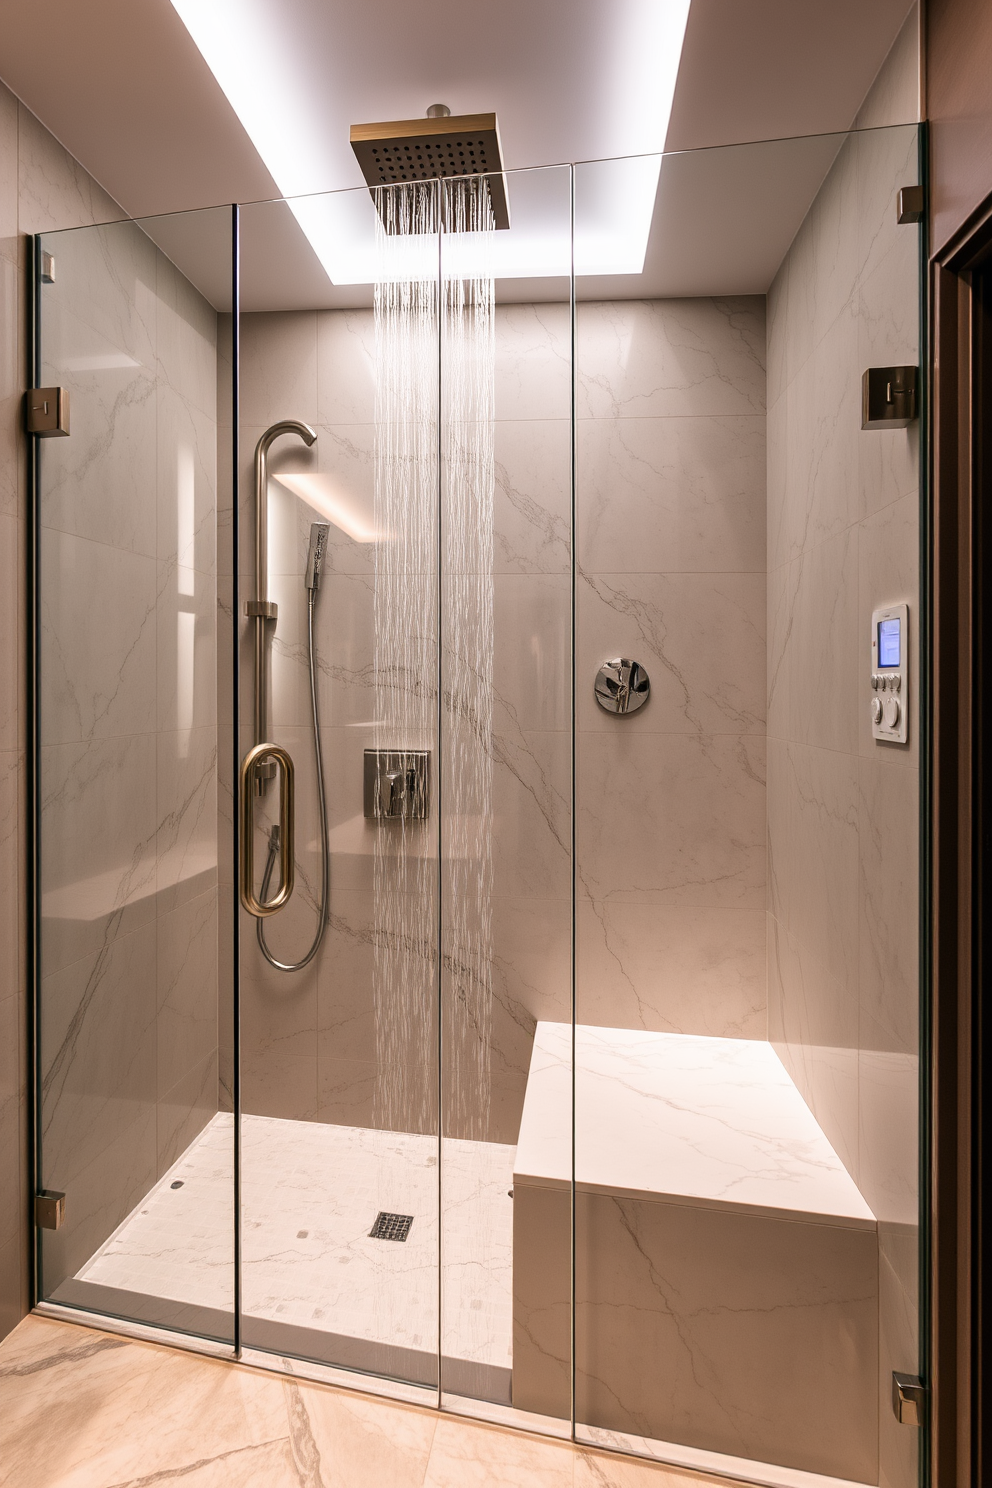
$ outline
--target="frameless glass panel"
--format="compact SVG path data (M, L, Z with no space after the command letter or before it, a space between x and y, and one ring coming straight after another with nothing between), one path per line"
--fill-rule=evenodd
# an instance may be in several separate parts
M759 1463L867 1482L914 1483L918 1433L892 1414L892 1371L917 1374L918 786L919 420L862 427L862 373L919 364L920 229L897 221L899 189L918 181L915 126L688 153L654 161L657 196L643 270L601 269L580 245L600 242L609 200L631 187L627 162L576 167L577 863L575 1226L575 1412L578 1437L744 1477ZM898 692L873 662L874 611L908 605L909 661ZM908 719L908 742L885 730L890 717Z
M571 1088L567 1037L571 1014L571 172L556 168L506 173L510 229L445 232L441 244L441 862L442 1138L441 1151L441 1379L448 1407L510 1421L514 1411L547 1417L545 1429L568 1429L570 1393L570 1202ZM567 1035L554 1070L541 1065L547 1040Z
M231 379L224 351L231 331L232 213L227 209L45 234L38 246L37 381L68 391L69 436L37 440L40 849L38 1120L41 1184L65 1195L65 1222L40 1232L41 1298L228 1341L234 1337L233 1127L222 1057L231 1048L230 995L221 952L218 859L227 832L218 809L217 764L225 701L218 691L218 572L231 569L217 526L230 476Z
M897 192L918 179L915 126L507 174L511 229L491 231L449 184L375 200L363 190L242 209L239 553L233 554L231 214L226 210L47 235L39 246L38 383L70 390L70 436L39 441L41 883L39 1109L42 1184L68 1196L62 1228L40 1232L44 1298L232 1341L239 1174L242 1336L245 1347L385 1379L393 1392L592 1441L734 1475L790 1469L909 1486L916 1471L917 1436L891 1413L892 1372L917 1373L918 1110L919 422L896 395L919 362L920 229L897 220ZM864 417L862 374L887 395ZM899 658L878 649L899 619Z
M467 1408L509 1408L514 1398L513 1337L531 1318L515 1319L514 1274L528 1311L550 1272L532 1215L527 1246L542 1276L513 1268L515 1155L537 1021L570 1019L570 750L571 470L570 171L564 168L509 174L512 226L504 235L474 216L488 199L457 183L385 190L377 206L366 190L242 209L241 423L242 753L268 742L290 754L296 787L295 889L276 914L242 913L241 1020L244 1344L444 1392ZM252 893L265 906L283 881L279 761L251 799ZM566 1163L552 1201L565 1204L555 1274L553 1412L568 1422L569 1175ZM551 1101L569 1151L570 1086ZM265 523L264 562L258 565L259 515ZM545 1366L531 1359L532 1393Z
M295 886L283 909L260 918L242 909L241 1020L244 1344L405 1382L436 1396L438 1347L437 643L438 255L436 224L387 242L368 190L242 210L241 420L242 526L242 757L260 742L287 751L295 774ZM248 781L254 894L268 904L286 880L280 860L288 820L276 774ZM391 295L389 266L397 251L404 260L405 297ZM259 562L259 513L268 528Z

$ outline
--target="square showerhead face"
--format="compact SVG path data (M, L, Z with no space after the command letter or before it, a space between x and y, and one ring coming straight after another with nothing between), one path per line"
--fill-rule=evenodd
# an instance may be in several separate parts
M403 183L477 176L485 178L496 229L509 228L507 195L496 116L492 113L396 121L351 126L350 141L377 205L380 194L375 188Z

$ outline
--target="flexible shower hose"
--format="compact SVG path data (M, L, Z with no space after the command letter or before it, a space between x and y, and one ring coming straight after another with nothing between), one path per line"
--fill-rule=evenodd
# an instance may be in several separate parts
M329 884L329 852L326 796L321 754L314 646L314 604L317 590L311 589L308 594L308 654L315 764L319 803L321 858L321 885L317 927L314 939L309 949L301 959L292 963L282 962L273 955L265 943L263 918L256 919L257 940L260 950L268 963L277 970L291 972L302 970L313 960L322 942L327 919ZM273 870L279 851L279 830L277 826L270 831L268 857L263 877L261 894L263 901L267 899Z

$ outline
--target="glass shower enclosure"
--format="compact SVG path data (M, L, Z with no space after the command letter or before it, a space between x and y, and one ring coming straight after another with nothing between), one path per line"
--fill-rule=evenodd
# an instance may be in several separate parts
M66 1198L60 1226L38 1229L37 1299L42 1309L396 1397L756 1481L796 1483L803 1472L864 1483L915 1481L918 1437L891 1414L891 1371L918 1372L918 898L920 426L861 429L861 372L919 362L919 231L896 223L895 193L918 179L915 127L506 173L511 229L493 232L482 197L451 181L372 195L365 189L47 233L34 242L34 385L68 389L69 436L34 440L37 1188ZM908 604L908 746L879 745L871 729L870 615Z

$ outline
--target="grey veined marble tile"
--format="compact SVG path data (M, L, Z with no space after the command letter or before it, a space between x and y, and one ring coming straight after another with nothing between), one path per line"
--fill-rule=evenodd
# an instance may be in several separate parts
M765 412L765 326L763 297L697 299L592 303L579 306L577 325L577 417L618 418L712 414L733 415Z
M317 418L317 316L315 311L258 313L242 317L240 349L241 383L241 417L246 424L266 427L282 419L297 419L313 425Z
M157 579L155 560L74 536L46 531L42 541L41 622L41 678L44 740L49 744L94 739L155 729L155 670Z
M577 533L579 562L585 572L762 572L765 565L765 429L761 414L687 414L677 416L580 420L576 432Z
M581 900L577 906L576 1018L581 1023L656 1031L754 1039L766 1037L765 912L761 909L676 907Z
M495 330L496 346L495 413L498 421L510 419L566 419L570 416L571 394L571 336L569 307L566 303L526 304L501 306L497 309Z
M612 732L586 732L579 737L577 776L577 872L581 895L597 900L659 905L764 907L765 897L765 818L764 739L756 736L621 733L623 720L613 720L620 726Z
M583 730L617 731L618 720L601 709L594 699L593 681L600 663L614 656L632 657L646 668L652 685L648 703L618 725L629 733L763 733L764 726L765 654L765 583L763 574L630 574L622 573L583 574L578 587L577 686L578 727Z
M20 231L33 233L117 220L125 215L116 203L23 104L17 104L18 205Z

